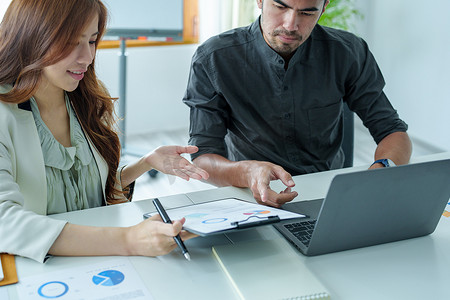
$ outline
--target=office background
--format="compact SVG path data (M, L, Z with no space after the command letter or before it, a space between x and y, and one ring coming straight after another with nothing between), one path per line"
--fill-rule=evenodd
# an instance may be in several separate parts
M387 82L385 90L391 101L410 126L409 133L415 138L443 150L450 150L450 136L448 132L450 128L450 60L448 59L450 18L447 17L450 10L450 1L438 0L425 7L420 0L399 1L379 0L375 1L355 0L356 5L364 15L364 19L358 20L354 31L367 41L378 62ZM128 48L128 75L127 134L144 133L166 129L178 129L186 126L188 119L188 111L181 101L186 85L190 61L197 45L182 45L178 46L133 48ZM232 26L232 22L225 20L230 17L231 3L240 1L232 0L199 0L199 30L200 42ZM113 95L118 96L118 49L101 49L98 54L98 63L99 76L106 84ZM1 18L10 1L2 0L0 5Z
M419 0L378 1L354 0L356 6L365 17L354 21L353 31L367 41L378 62L387 83L385 91L402 118L409 124L409 133L413 140L413 156L446 151L450 151L450 100L450 60L448 59L450 18L447 17L450 10L450 2L446 0L438 0L426 6ZM189 110L181 101L186 87L191 58L198 44L187 45L128 48L126 126L127 143L147 150L158 145L184 142L187 138L189 119ZM245 18L240 20L239 9L257 0L198 0L199 28L199 42L201 43L211 36L238 25L246 25ZM100 49L97 58L97 68L100 78L107 86L113 96L119 96L119 78L119 49ZM375 145L357 119L356 128L361 134L357 136L355 148L359 149L355 154L355 164L369 162L372 158ZM186 192L185 187L174 185L170 179L167 184L172 193ZM0 17L2 17L10 0L2 0L0 4ZM191 186L187 189L208 187L199 183ZM259 15L259 11L253 8L253 16ZM365 153L364 158L358 159L358 153ZM160 192L162 182L157 182ZM151 196L161 196L152 192ZM246 17L250 14L247 7Z
M447 30L450 26L448 15L450 8L450 2L443 0L434 1L431 10L424 8L423 2L418 0L402 1L393 1L383 0L373 1L355 0L356 4L365 17L361 20L357 20L354 31L367 41L378 62L387 82L385 91L402 118L406 120L410 127L409 132L416 142L423 142L441 150L450 150L450 136L448 132L450 128L450 61L447 57L450 41ZM127 135L183 128L188 122L188 110L181 101L186 85L191 56L198 45L137 48L129 48L128 64L128 98L127 113L129 117L127 121ZM223 8L233 0L199 0L199 24L200 42L232 25L230 21L229 11ZM118 95L117 86L118 57L116 48L99 51L98 60L99 74L114 95Z

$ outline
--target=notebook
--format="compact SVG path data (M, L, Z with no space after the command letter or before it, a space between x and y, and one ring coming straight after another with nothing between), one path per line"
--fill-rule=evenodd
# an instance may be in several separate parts
M330 294L322 284L304 264L299 256L291 246L284 239L278 239L274 240L262 240L255 242L248 242L231 245L214 246L212 250L215 257L218 261L224 271L241 299L249 300L302 299L330 299Z
M332 181L325 199L295 202L283 205L283 209L309 215L308 219L292 221L284 221L273 226L289 241L293 244L304 254L310 256L381 244L428 235L434 231L450 197L450 159L356 172L337 175Z

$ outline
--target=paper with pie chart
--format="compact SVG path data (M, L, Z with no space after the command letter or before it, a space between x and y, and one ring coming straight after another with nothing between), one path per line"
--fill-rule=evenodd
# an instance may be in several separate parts
M219 233L226 230L235 229L237 226L232 224L237 221L241 224L248 223L257 223L271 216L277 216L280 220L305 217L304 215L299 214L267 206L265 206L233 198L225 199L214 201L167 210L169 217L173 220L178 220L185 216L186 220L183 228L200 235L206 235L214 233Z
M20 299L40 300L51 299L86 299L101 300L125 299L142 300L153 299L151 295L141 280L128 258L120 258L96 264L73 268L68 268L62 271L41 274L38 276L33 276L22 278L17 286L17 292Z

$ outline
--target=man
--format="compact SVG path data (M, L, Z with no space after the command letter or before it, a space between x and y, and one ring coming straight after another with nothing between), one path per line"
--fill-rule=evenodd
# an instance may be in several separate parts
M350 33L317 25L318 20L329 4L329 0L256 0L261 12L260 18L248 27L235 29L212 38L199 47L194 56L186 94L183 100L191 109L190 144L198 146L200 150L192 156L194 163L210 173L210 182L217 185L230 185L250 188L256 200L260 203L278 207L296 197L298 193L290 189L295 186L290 174L295 175L339 168L343 167L344 155L341 147L343 135L343 102L363 120L377 144L374 163L371 168L383 167L386 159L397 165L408 163L411 153L411 142L406 132L407 126L400 118L383 92L384 80L375 60L363 40ZM280 194L270 189L269 182L279 179L287 186Z

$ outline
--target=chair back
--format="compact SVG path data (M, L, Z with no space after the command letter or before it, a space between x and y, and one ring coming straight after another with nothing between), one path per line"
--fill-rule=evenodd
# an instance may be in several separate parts
M344 168L353 166L354 150L354 114L348 107L347 103L344 103L344 131L342 148L344 152L345 157L344 164Z

